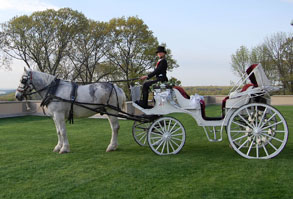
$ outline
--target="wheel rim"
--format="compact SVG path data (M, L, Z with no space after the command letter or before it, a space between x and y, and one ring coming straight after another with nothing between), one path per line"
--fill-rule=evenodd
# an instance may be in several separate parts
M235 111L231 117L228 123L227 132L230 144L237 153L246 158L253 159L266 159L274 157L280 153L285 146L288 138L288 129L286 121L279 111L270 105L254 103L255 104L249 104L242 107Z
M146 123L135 121L133 125L132 131L135 142L141 146L146 146L148 145L147 140L147 135L149 128L151 124L152 123L144 122Z
M164 117L155 121L151 126L148 133L148 141L149 145L153 152L154 152L159 155L163 155L176 154L181 150L184 145L185 141L185 130L183 126L177 119L169 117Z

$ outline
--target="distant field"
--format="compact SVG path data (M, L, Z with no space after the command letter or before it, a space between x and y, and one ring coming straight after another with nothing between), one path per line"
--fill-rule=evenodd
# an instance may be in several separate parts
M8 93L10 94L1 95L0 97L0 101L15 101L15 95L14 97L15 93Z
M196 93L200 95L228 95L230 90L231 90L232 86L187 86L183 88L185 89L185 91L190 95L194 95Z

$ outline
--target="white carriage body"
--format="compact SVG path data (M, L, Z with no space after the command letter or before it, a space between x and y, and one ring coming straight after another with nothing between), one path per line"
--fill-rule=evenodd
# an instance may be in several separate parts
M194 96L188 99L183 91L177 88L168 88L164 85L161 85L161 89L155 89L154 94L154 107L150 109L145 109L139 106L135 103L132 105L147 115L154 115L163 116L155 121L148 127L141 127L135 124L133 128L135 140L141 145L146 145L146 136L151 149L157 154L162 155L175 154L179 152L183 146L185 141L185 131L181 123L177 119L162 115L167 115L171 113L186 113L192 116L199 126L202 126L209 141L214 142L222 141L223 135L223 129L226 129L230 144L237 153L246 158L266 159L274 157L283 149L287 141L288 135L288 128L285 120L279 111L270 105L270 92L280 89L273 86L266 76L262 67L260 64L254 64L247 69L247 75L243 75L240 81L231 90L228 96L223 100L222 109L222 117L216 118L209 118L205 116L205 107L204 102L198 97ZM136 127L142 129L148 129L147 133L139 131L135 133ZM246 84L243 88L242 85L249 79L252 84Z

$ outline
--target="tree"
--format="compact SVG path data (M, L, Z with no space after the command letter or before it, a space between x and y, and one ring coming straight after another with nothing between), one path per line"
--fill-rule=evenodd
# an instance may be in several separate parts
M106 38L108 30L108 25L103 22L97 22L90 19L86 24L83 30L77 33L73 41L70 49L70 53L68 55L70 62L74 69L71 76L71 79L85 83L89 83L94 82L99 80L105 76L111 74L114 70L107 70L107 68L101 66L106 66L102 64L104 56L104 52L103 50L106 43Z
M239 50L238 48L235 54L232 54L231 58L232 62L232 71L241 78L244 73L245 73L246 69L246 67L250 64L249 51L245 46L240 46Z
M35 68L43 72L46 72L54 75L57 74L64 74L64 69L68 68L66 59L69 49L68 49L76 34L77 33L84 29L87 20L84 15L76 11L74 11L68 8L64 8L57 11L51 9L46 11L36 12L29 16L25 15L19 17L15 17L6 23L2 24L1 35L0 33L1 38L2 50L5 54L13 58L24 61L29 68Z
M270 37L266 38L264 44L265 48L267 49L266 54L271 60L275 70L277 73L279 78L278 80L282 82L283 85L285 90L287 90L291 93L293 93L293 38L292 40L293 36L292 34L280 33L276 33Z
M147 25L140 19L136 17L131 17L127 18L121 17L123 18L115 18L109 21L109 26L110 28L108 38L107 47L105 51L105 54L110 63L116 67L121 79L128 80L139 77L140 76L150 69L155 66L157 59L155 54L156 48L158 44L157 38L153 37L153 32L149 30ZM169 69L177 67L176 61L172 59L170 50L168 48L169 54L168 52L169 57L168 61L170 62ZM130 99L130 89L129 91L130 82L126 82L128 83L123 88L127 91L126 94Z

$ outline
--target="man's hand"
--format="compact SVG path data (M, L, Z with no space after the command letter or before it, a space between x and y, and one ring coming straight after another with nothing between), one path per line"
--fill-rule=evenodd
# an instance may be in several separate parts
M140 77L140 80L144 80L148 78L148 76L144 76Z

